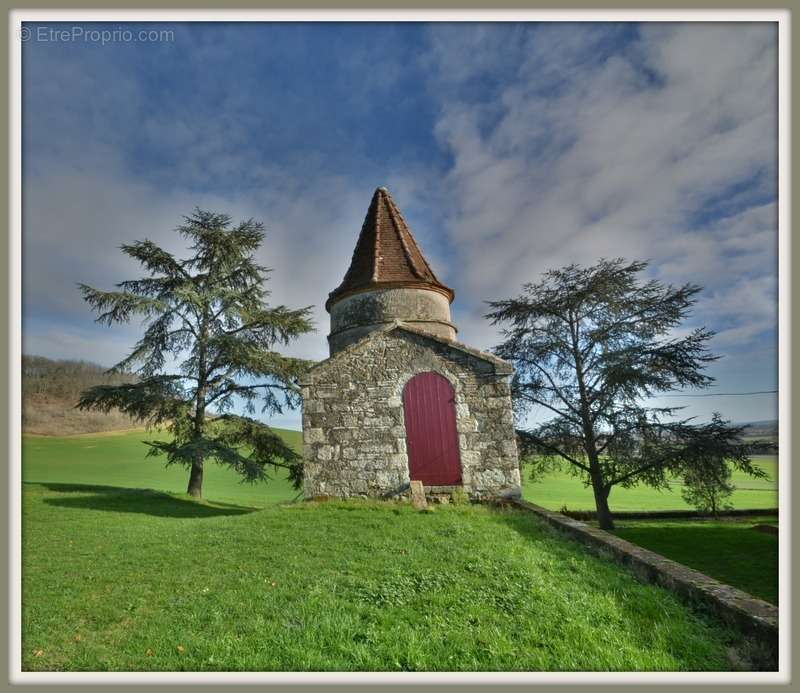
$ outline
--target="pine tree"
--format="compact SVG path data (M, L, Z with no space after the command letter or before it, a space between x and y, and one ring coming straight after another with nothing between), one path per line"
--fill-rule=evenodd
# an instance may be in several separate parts
M709 423L693 424L691 419L677 419L678 407L647 407L641 402L657 394L688 387L705 388L714 381L703 369L718 358L707 349L712 332L698 327L684 336L673 336L690 312L702 287L691 284L675 287L638 278L648 263L604 259L588 269L574 264L545 273L542 282L524 285L520 297L488 303L493 310L486 316L495 324L503 324L505 341L494 350L516 367L511 391L519 415L537 406L555 416L532 429L517 431L523 452L540 473L562 462L593 489L599 525L606 530L614 527L608 500L612 487L644 484L661 489L668 488L670 478L683 477L695 487L703 480L719 478L719 467L729 464L751 475L763 477L765 472L751 463L741 439L741 430L715 414Z
M77 407L87 410L120 410L151 427L164 425L171 434L171 440L146 441L149 456L166 455L166 465L179 464L189 469L188 494L201 497L205 461L212 460L235 470L250 482L268 479L267 469L285 468L296 488L302 483L301 458L266 424L253 418L258 403L263 414L280 413L284 407L293 408L300 404L299 377L309 365L307 361L283 356L274 349L311 330L310 308L268 307L263 286L269 270L255 262L254 254L264 240L263 224L250 219L233 226L230 216L197 209L176 230L190 245L191 257L180 260L148 239L123 245L121 251L138 261L149 274L143 278L120 282L114 291L102 291L80 283L83 298L99 315L96 321L103 324L126 323L136 316L143 318L144 333L129 355L110 370L115 373L132 372L139 376L136 382L92 387L83 393ZM177 367L167 373L168 359L177 360ZM232 413L237 401L247 416Z

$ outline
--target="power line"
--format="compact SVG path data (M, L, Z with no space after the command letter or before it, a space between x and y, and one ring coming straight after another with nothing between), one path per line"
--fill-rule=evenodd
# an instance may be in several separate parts
M745 396L767 394L776 394L779 390L768 390L766 391L738 392L712 393L692 394L672 394L656 395L656 397L705 397L728 396Z

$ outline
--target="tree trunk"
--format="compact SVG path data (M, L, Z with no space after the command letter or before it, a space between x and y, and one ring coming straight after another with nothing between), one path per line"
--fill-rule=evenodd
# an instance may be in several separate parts
M598 521L601 529L609 530L614 528L613 519L608 504L608 498L610 491L610 487L605 486L599 455L597 451L597 440L595 432L595 422L590 409L589 398L585 384L583 360L579 346L579 327L575 317L570 311L570 328L572 340L572 350L575 361L575 369L580 399L579 406L580 423L583 430L583 444L589 464L589 474L594 494Z
M614 525L613 518L608 503L609 490L597 486L593 481L593 488L596 506L597 520L601 529L606 530L614 530Z
M194 422L194 442L199 442L203 437L205 418L205 411L206 366L206 351L208 336L208 309L205 308L198 341L198 383L196 395ZM192 464L187 492L191 496L198 498L202 497L203 469L204 457L199 452Z
M187 492L191 496L200 498L202 493L203 471L203 463L201 459L200 461L196 461L192 464Z

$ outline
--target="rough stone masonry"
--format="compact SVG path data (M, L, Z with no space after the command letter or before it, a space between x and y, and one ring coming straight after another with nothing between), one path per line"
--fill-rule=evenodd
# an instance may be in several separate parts
M331 293L325 306L331 314L330 357L310 370L302 383L305 486L305 497L389 496L408 492L410 480L422 480L429 492L447 492L461 486L471 497L519 497L520 478L509 385L512 368L506 361L455 342L456 326L451 322L449 306L455 294L436 278L388 191L380 187L373 196L348 271L341 285Z

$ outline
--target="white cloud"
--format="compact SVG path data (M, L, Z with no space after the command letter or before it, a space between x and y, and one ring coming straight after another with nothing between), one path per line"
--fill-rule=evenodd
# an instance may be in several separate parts
M230 213L236 221L252 217L264 222L267 230L266 241L258 255L261 262L272 269L267 287L272 293L268 301L293 307L313 305L318 331L299 340L291 352L309 358L327 357L328 316L323 307L327 293L341 281L348 264L370 192L348 188L346 181L315 180L313 184L293 190L269 189L256 196L194 194L187 190L162 191L124 175L107 164L102 175L59 166L27 181L23 249L23 292L27 315L38 317L56 314L60 320L70 317L79 331L81 324L97 338L92 321L94 317L80 297L76 284L81 282L109 290L118 281L141 276L141 267L119 250L120 244L147 237L179 255L186 255L185 244L174 229L195 206ZM57 338L47 347L47 332L31 343L41 354L57 356L66 343ZM100 351L102 364L109 365L109 354Z
M313 305L318 331L299 340L290 352L312 359L327 356L328 317L323 301L344 275L374 185L389 185L439 276L456 290L454 309L461 340L485 349L498 342L498 332L483 319L485 300L512 296L547 268L613 256L652 259L651 275L670 282L694 281L705 286L694 320L720 330L713 345L741 364L775 328L776 236L776 33L769 24L644 24L635 42L622 42L630 26L599 24L440 24L429 27L429 50L407 59L427 72L428 83L416 85L436 102L435 135L449 162L398 158L376 166L364 141L353 147L353 159L389 173L384 180L367 180L371 174L335 174L336 163L310 140L287 159L272 160L251 143L256 132L270 132L270 114L252 110L251 95L236 84L204 85L202 67L232 61L236 30L192 48L194 60L182 58L187 77L221 101L220 112L194 113L183 105L152 104L139 71L127 72L118 64L88 72L75 55L31 56L27 74L48 74L48 79L27 81L26 131L61 133L27 145L23 246L25 307L37 319L26 332L26 348L52 357L82 354L109 366L133 330L99 332L73 285L80 280L103 288L139 272L118 250L120 243L147 236L177 251L181 242L170 230L196 205L264 221L268 236L260 259L273 270L268 286L273 304ZM357 50L341 63L342 74L365 75L341 107L350 109L399 92L406 73L396 61L380 59L380 69L368 70L368 52ZM132 164L123 138L133 130L150 152L160 150L168 164L146 176Z
M491 38L477 33L470 42L453 43L451 34L432 29L434 52L439 56L435 77L444 87L437 135L455 162L444 183L453 205L447 228L459 255L461 298L480 310L479 300L517 294L522 282L535 280L543 270L571 262L590 263L604 255L653 259L652 272L667 281L694 281L711 287L702 300L731 293L733 304L756 285L762 293L773 272L776 252L774 206L743 200L744 209L706 229L708 218L720 215L709 208L730 196L733 185L775 194L776 118L776 36L772 26L732 24L645 25L638 41L626 51L602 58L603 34L615 35L619 28L539 26L517 39L519 66L487 56L498 46ZM461 87L472 78L486 78L488 70L498 95L488 103ZM751 312L738 314L743 335L759 334L759 323ZM758 300L758 308L767 310L766 300ZM495 111L487 124L486 111Z

